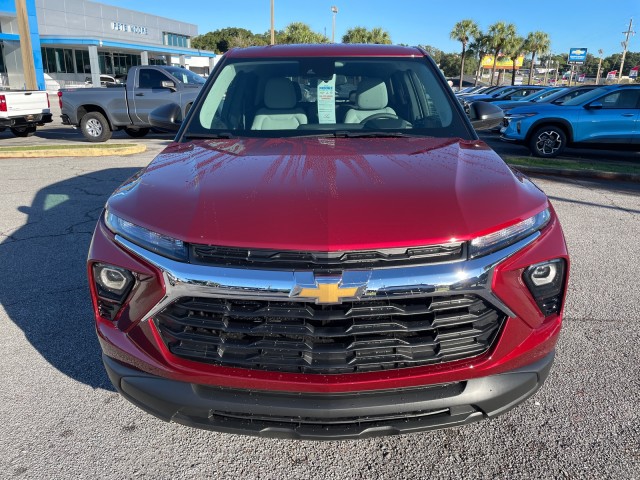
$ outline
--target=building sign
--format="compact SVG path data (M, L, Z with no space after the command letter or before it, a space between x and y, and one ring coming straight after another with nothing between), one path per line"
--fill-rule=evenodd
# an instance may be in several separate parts
M111 29L117 31L125 32L130 33L142 35L148 35L148 31L147 27L122 23L118 22L111 22Z
M616 77L618 72L617 70L613 70L613 71L608 72L606 79L609 80L615 80Z
M505 69L509 70L513 69L513 63L512 59L499 53L495 68L498 69ZM494 55L485 55L482 60L482 68L489 69L493 68ZM522 68L524 61L524 55L520 55L516 61L516 69Z
M580 65L585 64L587 56L587 48L571 48L569 53L568 62L569 64Z
M631 68L629 75L629 78L634 78L634 79L638 77L638 71L640 67L638 66Z

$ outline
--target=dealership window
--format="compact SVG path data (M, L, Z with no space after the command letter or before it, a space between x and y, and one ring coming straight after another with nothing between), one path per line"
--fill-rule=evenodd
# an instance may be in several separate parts
M87 50L75 50L76 68L77 73L82 73L89 74L91 71L89 53Z
M50 48L42 48L43 65L46 73L75 73L74 64L74 57L72 49Z
M182 47L186 48L190 48L190 37L183 35L167 32L163 32L163 37L164 45Z

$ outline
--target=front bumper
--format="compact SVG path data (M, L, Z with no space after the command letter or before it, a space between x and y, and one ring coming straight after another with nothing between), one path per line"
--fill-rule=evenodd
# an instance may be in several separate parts
M187 383L160 377L130 368L106 356L102 358L112 383L124 397L146 411L164 420L222 432L267 437L316 440L340 440L409 433L461 425L502 414L527 399L539 389L548 376L554 357L554 351L532 364L501 374L444 384L412 388L334 394L264 391L224 388Z

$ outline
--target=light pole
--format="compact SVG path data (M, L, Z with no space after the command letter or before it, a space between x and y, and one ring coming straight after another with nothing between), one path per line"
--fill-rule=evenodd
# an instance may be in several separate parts
M599 48L598 52L600 56L596 79L596 85L599 85L600 78L601 72L601 68L603 57L603 50Z
M271 8L271 22L270 37L271 35L270 41L271 45L275 45L275 39L274 18L274 0L271 0L270 4Z
M333 15L332 22L332 37L331 42L335 44L335 38L336 18L336 14L338 13L338 9L337 6L331 6L331 11Z

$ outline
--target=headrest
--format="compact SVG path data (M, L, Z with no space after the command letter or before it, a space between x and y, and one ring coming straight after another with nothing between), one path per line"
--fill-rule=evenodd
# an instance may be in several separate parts
M265 85L264 96L264 103L267 108L272 109L290 109L295 107L297 102L295 89L293 83L288 78L270 78Z
M336 75L335 82L336 85L343 85L348 83L348 80L346 76L344 75Z
M377 78L367 78L362 80L358 86L356 99L357 101L357 108L365 110L372 110L387 108L388 100L387 87L382 80Z

